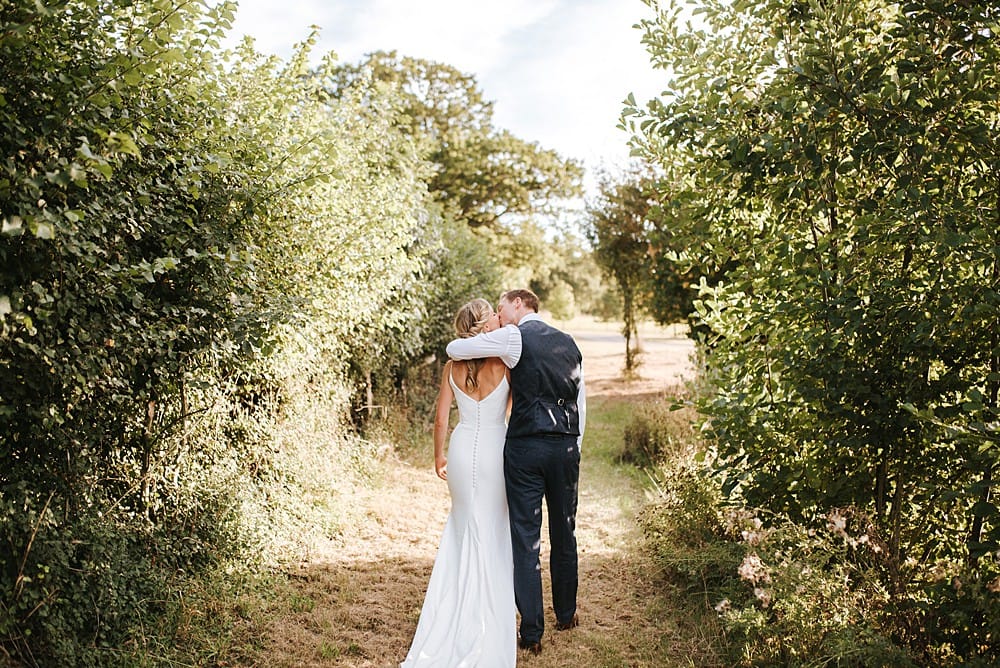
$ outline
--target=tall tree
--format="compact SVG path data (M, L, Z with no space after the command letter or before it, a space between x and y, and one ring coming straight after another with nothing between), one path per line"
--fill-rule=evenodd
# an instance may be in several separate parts
M693 206L685 189L683 176L661 167L658 174L644 177L645 187L650 193L652 204L647 214L649 220L650 272L649 298L646 307L652 318L661 325L688 322L692 329L692 335L703 330L697 322L694 303L698 285L703 280L715 285L726 272L726 263L705 263L706 258L696 245L692 248L690 244L695 237L691 232L692 227L698 228L702 226L697 217L697 205ZM670 161L665 167L672 168Z
M635 355L638 344L637 317L648 301L651 270L649 234L651 230L649 215L654 203L650 181L637 172L631 172L619 180L608 173L600 175L598 196L587 207L589 228L588 233L595 259L606 275L614 280L622 298L623 334L625 338L626 356L625 370L630 373L636 365Z
M399 91L402 98L400 110L410 133L421 143L435 169L428 182L429 189L443 206L445 216L463 221L472 227L500 228L503 223L516 219L555 213L561 200L580 195L582 171L580 165L534 143L520 139L493 124L493 104L485 99L474 77L446 64L378 51L356 64L341 64L328 80L328 91L337 98L351 89L388 86Z

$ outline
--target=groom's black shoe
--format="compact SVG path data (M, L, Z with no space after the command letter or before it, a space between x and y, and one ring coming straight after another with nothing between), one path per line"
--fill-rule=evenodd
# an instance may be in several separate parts
M556 626L556 630L561 631L569 630L578 626L579 624L579 619L578 614L574 614L574 615L570 621L564 623L562 622L557 622Z
M540 641L529 641L519 640L519 648L526 650L535 655L539 655L542 651L542 646Z

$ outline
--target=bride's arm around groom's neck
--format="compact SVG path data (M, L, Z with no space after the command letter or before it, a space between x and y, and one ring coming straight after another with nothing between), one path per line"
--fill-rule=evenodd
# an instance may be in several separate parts
M510 368L514 367L520 358L522 349L520 332L516 325L509 324L492 331L478 334L472 337L452 340L446 347L447 354L450 358L460 360L476 359L488 357L498 357Z

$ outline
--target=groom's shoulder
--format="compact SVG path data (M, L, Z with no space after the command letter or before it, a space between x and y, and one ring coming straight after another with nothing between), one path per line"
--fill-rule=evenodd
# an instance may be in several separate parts
M572 339L573 337L568 333L558 328L539 318L533 318L527 321L522 321L518 326L522 332L535 333L551 335L560 335Z
M518 329L523 333L539 333L557 331L555 328L539 318L535 317L527 320L523 320L518 323Z

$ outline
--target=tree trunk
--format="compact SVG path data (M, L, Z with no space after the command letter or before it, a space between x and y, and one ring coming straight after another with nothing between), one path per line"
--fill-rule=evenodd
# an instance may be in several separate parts
M881 456L876 473L875 499L876 517L879 524L883 523L885 519L887 501L888 473L888 462L883 445Z
M371 369L366 372L366 408L367 406L369 417L374 406L373 379Z
M153 432L157 406L156 401L151 399L146 404L146 420L142 440L143 448L140 478L141 484L141 501L143 510L151 521L155 521L155 516L152 507L152 501L155 491L155 481L151 471L152 461L152 451L155 446Z
M634 302L631 287L624 284L622 285L623 305L623 317L624 323L623 332L625 339L625 373L631 373L634 367L634 352L631 345L632 334L634 329Z
M1000 395L1000 381L994 380L1000 377L1000 358L995 351L1000 351L1000 322L993 326L992 345L993 354L990 360L991 381L987 385L988 389L985 422L991 419L989 415L997 416L998 402L998 395ZM972 524L968 540L969 558L970 567L976 567L980 556L973 552L974 545L981 543L984 520L984 512L974 512ZM977 504L984 508L989 504L992 490L992 482L993 466L991 462L983 473L982 489ZM1000 257L995 257L993 265L993 283L995 287L1000 282Z
M902 577L900 570L900 566L903 562L901 551L902 509L904 480L903 479L902 466L900 466L895 482L895 487L889 521L890 528L889 551L889 567L891 576L892 592L897 595L903 594L905 587L901 581Z

